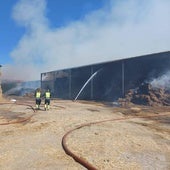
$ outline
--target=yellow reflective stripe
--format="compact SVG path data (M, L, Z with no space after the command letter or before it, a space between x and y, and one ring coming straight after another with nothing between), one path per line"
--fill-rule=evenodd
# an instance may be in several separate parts
M38 92L36 94L36 98L40 98L41 94L42 93Z
M50 92L46 92L45 95L46 98L50 98Z

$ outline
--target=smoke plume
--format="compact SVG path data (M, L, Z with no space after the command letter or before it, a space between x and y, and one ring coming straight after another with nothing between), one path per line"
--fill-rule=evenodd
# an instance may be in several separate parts
M170 4L170 0L120 0L108 0L102 8L85 15L83 19L72 22L63 27L51 28L50 25L50 21L46 16L48 0L36 0L32 1L28 0L19 0L13 9L12 16L16 23L25 28L25 33L19 41L15 48L11 53L14 62L13 65L5 66L3 71L4 77L20 79L35 80L40 79L40 73L55 70L90 64L94 63L131 57L164 51L168 51L170 48L170 36L169 32L170 28L170 24L169 20L170 12L169 8Z
M150 82L152 86L152 87L157 88L162 88L166 90L170 91L170 71L168 71L168 72L159 77L154 79Z

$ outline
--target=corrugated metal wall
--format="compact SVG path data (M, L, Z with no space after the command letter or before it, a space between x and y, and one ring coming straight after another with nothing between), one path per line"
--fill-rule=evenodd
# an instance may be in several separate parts
M51 91L54 98L55 97L65 99L72 99L72 100L76 98L84 100L109 101L114 101L121 97L124 97L125 93L130 89L134 89L138 87L142 83L149 81L160 76L169 70L170 70L170 52L164 52L160 53L131 58L122 60L103 63L69 69L55 71L41 74L41 85L42 89L47 89L48 87ZM79 93L82 88L87 82L87 84L84 88L80 94Z

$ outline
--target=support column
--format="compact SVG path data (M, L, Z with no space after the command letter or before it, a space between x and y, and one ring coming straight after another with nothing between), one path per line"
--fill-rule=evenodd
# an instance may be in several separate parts
M72 84L71 80L72 82L71 75L71 68L69 71L69 98L70 100L72 96L71 95L71 82Z
M124 60L122 60L122 96L124 99L125 95L125 80L124 82L125 77L124 66Z
M91 100L93 100L93 79L91 79L91 94L90 92L91 96ZM91 77L93 74L93 66L91 66Z

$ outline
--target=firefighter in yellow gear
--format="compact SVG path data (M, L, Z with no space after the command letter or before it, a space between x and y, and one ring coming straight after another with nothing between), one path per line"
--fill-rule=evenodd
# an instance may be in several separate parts
M36 103L36 109L40 109L41 99L41 93L40 89L37 89L35 93Z
M49 90L49 88L45 93L45 106L44 107L46 111L48 109L49 111L50 106L50 102L51 94Z

